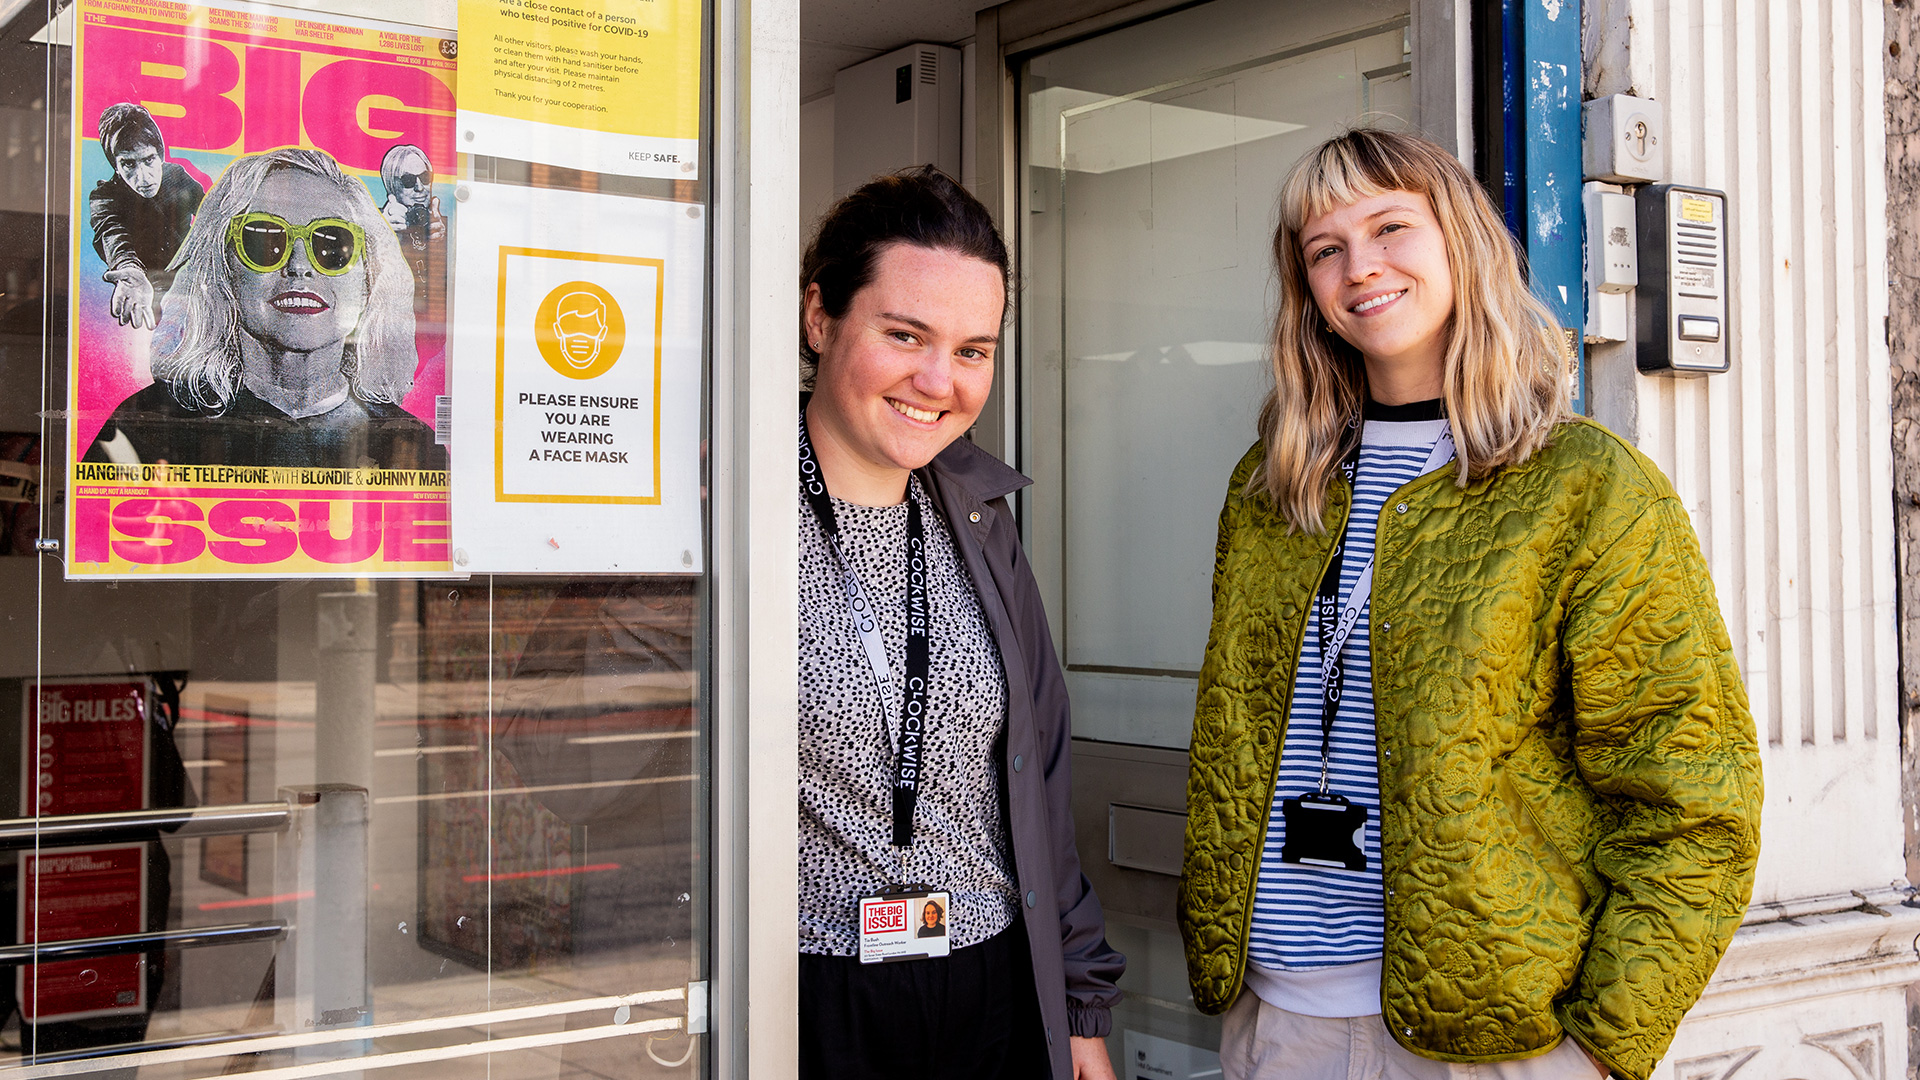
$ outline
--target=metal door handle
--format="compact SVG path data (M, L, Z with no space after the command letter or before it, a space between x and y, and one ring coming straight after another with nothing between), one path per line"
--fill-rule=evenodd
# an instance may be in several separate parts
M283 831L291 819L291 809L285 801L192 808L151 809L31 818L0 819L0 851L64 845L156 840L163 836L192 837Z
M287 933L287 923L275 920L132 934L0 946L0 966L86 959L155 951L284 940Z

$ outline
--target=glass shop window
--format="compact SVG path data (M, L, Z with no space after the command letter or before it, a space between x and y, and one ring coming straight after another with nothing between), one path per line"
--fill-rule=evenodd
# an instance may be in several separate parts
M18 1075L217 1076L690 1076L702 1073L709 957L706 479L707 13L697 0L447 0L406 7L356 0L286 6L229 0L55 0L0 5L0 703L0 1071Z

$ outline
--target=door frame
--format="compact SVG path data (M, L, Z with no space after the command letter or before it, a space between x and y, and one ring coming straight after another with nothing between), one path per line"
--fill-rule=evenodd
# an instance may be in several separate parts
M711 256L710 523L712 602L712 674L711 845L713 901L710 1019L712 1077L770 1079L794 1077L798 1067L798 932L793 910L798 878L796 798L798 777L795 627L798 615L798 507L794 452L799 379L794 269L799 263L799 0L716 0L713 46L713 219Z

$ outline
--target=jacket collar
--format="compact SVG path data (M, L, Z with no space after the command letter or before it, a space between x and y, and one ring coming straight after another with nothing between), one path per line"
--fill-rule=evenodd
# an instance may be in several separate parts
M989 502L1026 486L1032 481L963 437L950 444L922 471L924 479L932 479L928 488L942 508L956 534L969 531L976 544L985 545L999 516Z
M950 485L977 503L985 503L1026 487L1033 483L1030 479L962 436L938 454L929 467L945 485Z

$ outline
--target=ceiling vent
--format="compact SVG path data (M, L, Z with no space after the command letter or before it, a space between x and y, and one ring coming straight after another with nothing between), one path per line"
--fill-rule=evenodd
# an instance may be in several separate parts
M962 73L961 53L957 49L931 44L913 44L837 72L834 99L834 176L836 199L876 176L919 164L932 164L959 180L961 167Z

